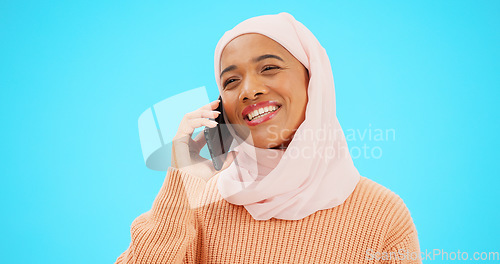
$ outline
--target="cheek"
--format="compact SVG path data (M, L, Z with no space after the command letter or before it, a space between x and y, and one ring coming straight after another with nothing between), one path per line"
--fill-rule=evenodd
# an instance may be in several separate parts
M305 83L304 79L297 76L289 75L278 79L275 86L275 91L286 100L294 106L293 108L301 108L303 103L307 100L307 86Z
M233 123L235 122L235 118L234 109L230 107L225 107L224 110L228 119L229 123Z
M236 107L236 103L234 102L238 102L231 96L229 96L226 94L222 96L222 99L224 103L223 106L224 106L224 110L228 119L230 123L234 123L237 119Z
M291 79L291 81L286 92L286 96L289 98L291 106L289 110L290 112L290 117L293 119L302 118L303 114L304 115L307 104L308 99L307 92L307 84L303 78L298 78L296 77Z

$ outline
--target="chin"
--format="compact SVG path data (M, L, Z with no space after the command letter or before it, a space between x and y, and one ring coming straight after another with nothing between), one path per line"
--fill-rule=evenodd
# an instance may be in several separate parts
M289 145L285 142L265 142L267 143L260 144L256 144L254 145L260 148L275 149L279 149L286 148L287 145Z

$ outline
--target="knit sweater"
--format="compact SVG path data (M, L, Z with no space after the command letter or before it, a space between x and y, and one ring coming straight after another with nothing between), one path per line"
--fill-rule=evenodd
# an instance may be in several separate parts
M343 204L330 209L320 210L300 220L282 220L273 218L269 220L254 220L244 207L228 203L220 195L216 186L218 174L206 182L179 169L170 167L162 187L153 204L152 209L136 218L131 225L131 242L129 248L118 257L115 263L295 263L421 263L417 232L409 211L401 198L393 192L379 184L362 176L354 191Z

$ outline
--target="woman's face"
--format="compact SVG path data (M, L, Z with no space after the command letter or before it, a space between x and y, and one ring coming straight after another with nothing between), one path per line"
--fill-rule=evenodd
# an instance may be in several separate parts
M220 63L223 107L231 124L236 124L235 128L238 135L247 135L242 129L247 129L252 137L254 146L261 148L278 148L288 146L295 131L305 119L305 112L308 99L307 92L309 77L306 68L282 46L273 40L260 34L251 33L242 35L234 39L226 45L221 55L221 63Z

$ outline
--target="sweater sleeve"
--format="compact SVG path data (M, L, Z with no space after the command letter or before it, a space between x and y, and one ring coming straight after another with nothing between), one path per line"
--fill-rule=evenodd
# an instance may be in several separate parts
M197 224L197 213L196 206L204 188L205 184L203 180L188 174L177 168L169 167L165 180L158 194L153 203L151 210L139 216L132 222L131 229L131 242L128 249L117 258L116 263L197 263L201 253L198 249L200 246Z
M384 261L384 257L381 263L394 264L392 263L417 264L422 264L418 235L415 225L408 209L401 198L398 197L391 228L385 240L385 244L382 252L388 256Z

